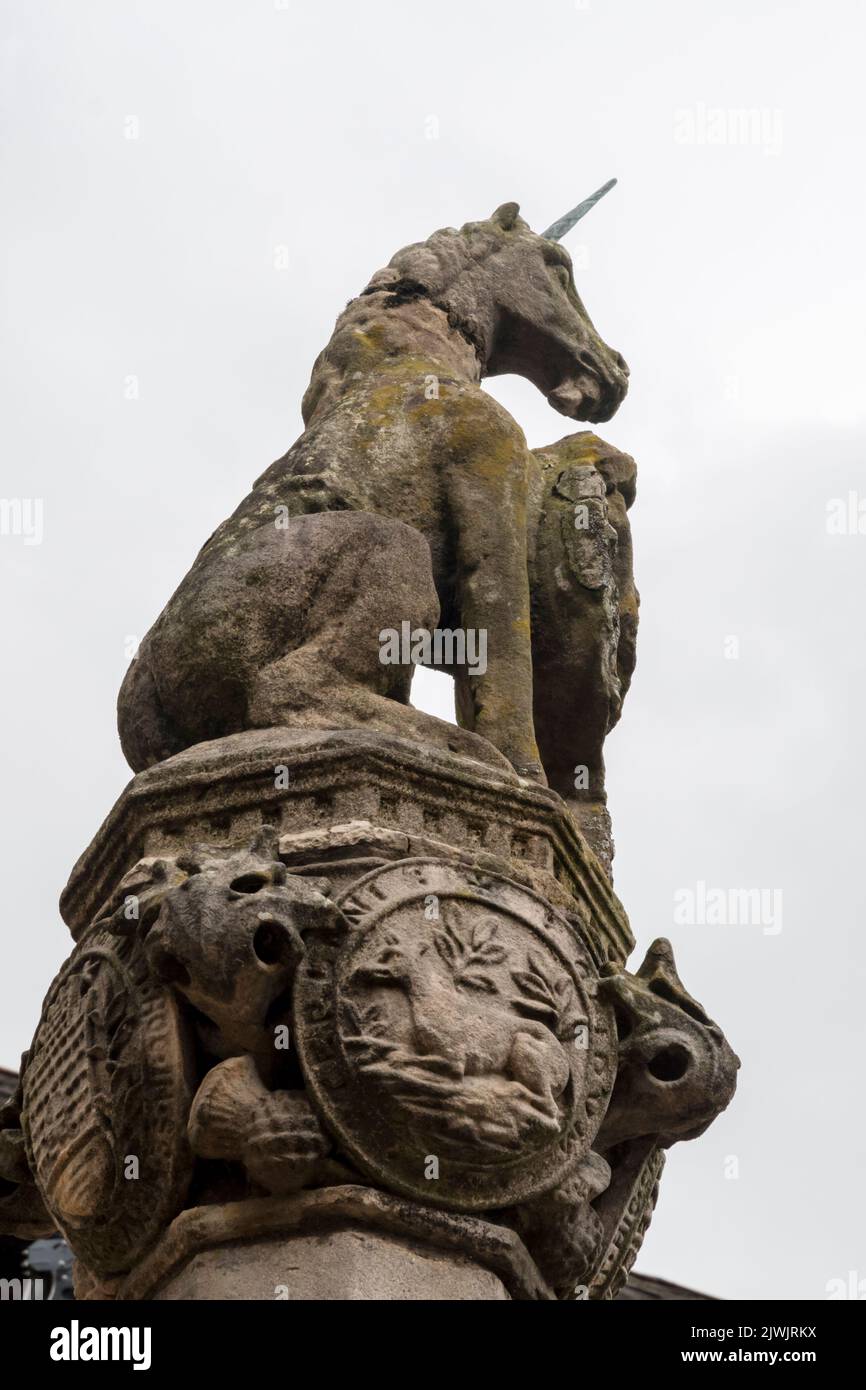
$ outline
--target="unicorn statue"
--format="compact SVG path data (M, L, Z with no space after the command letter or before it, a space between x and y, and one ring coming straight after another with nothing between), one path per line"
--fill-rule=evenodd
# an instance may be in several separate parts
M519 425L481 385L489 377L515 372L533 382L557 413L592 424L610 419L626 395L629 368L595 330L575 287L572 262L560 240L614 183L614 179L539 236L521 219L517 202L504 203L488 219L442 230L398 252L347 306L315 363L302 406L304 433L258 480L233 514L215 531L142 643L119 692L119 729L130 766L139 771L194 744L250 728L369 729L441 748L551 786L567 799L603 862L610 858L609 830L604 803L602 742L619 713L632 671L637 616L627 512L634 495L634 462L587 430L532 452ZM455 682L456 726L416 710L409 702L412 673L419 660L450 672ZM484 660L470 664L454 640L385 656L383 633L483 635Z

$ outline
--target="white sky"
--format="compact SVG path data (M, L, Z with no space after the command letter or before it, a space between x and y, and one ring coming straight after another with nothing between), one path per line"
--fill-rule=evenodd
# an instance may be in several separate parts
M722 1024L744 1063L733 1107L700 1141L674 1149L639 1268L725 1296L823 1299L829 1279L866 1276L863 1221L863 593L866 535L827 535L827 503L852 491L865 498L863 375L862 12L855 0L815 4L693 0L573 0L326 3L6 0L2 7L3 405L2 497L44 499L44 544L0 534L3 587L3 903L0 1063L14 1066L32 1034L42 996L70 944L55 905L69 870L128 779L113 721L127 638L142 636L216 524L300 431L299 400L338 311L401 246L515 200L538 230L614 174L621 184L568 239L580 290L601 335L624 353L633 371L630 397L603 433L639 459L639 495L632 516L642 609L637 678L607 752L618 886L642 949L658 934L672 937L684 982ZM782 889L784 928L674 926L674 893L702 881L711 887ZM572 429L523 381L491 383L536 446ZM445 710L442 690L428 677L427 705ZM740 639L739 660L724 658L729 636Z

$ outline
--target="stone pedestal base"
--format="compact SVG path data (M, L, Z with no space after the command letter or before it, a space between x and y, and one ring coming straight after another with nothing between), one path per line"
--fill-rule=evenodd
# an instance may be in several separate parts
M79 1296L129 1300L610 1299L622 1285L649 1221L665 1146L701 1133L733 1092L737 1062L720 1031L681 986L668 942L656 942L636 975L622 969L633 942L624 912L561 797L512 773L373 733L267 730L238 734L190 749L135 777L74 869L61 906L77 944L49 991L6 1130L26 1160L54 1229L63 1230L77 1258Z
M280 1241L269 1239L199 1253L153 1297L158 1300L420 1301L509 1300L509 1296L498 1277L463 1257L422 1248L403 1240L351 1227L341 1231Z
M519 1237L510 1230L476 1218L443 1212L363 1187L345 1185L280 1199L262 1199L187 1210L177 1217L153 1251L115 1287L79 1288L79 1297L101 1298L108 1294L123 1300L395 1300L479 1300L484 1301L549 1300L552 1296Z

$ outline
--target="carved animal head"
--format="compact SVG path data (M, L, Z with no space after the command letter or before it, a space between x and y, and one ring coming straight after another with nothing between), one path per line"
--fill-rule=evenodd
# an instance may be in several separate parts
M150 883L142 888L138 922L124 920L122 906L111 921L115 930L137 929L154 975L185 997L204 1018L205 1040L215 1055L225 1057L244 1052L259 1053L273 1045L270 1031L288 1009L288 992L304 950L303 935L308 929L335 926L339 911L326 896L327 882L290 875L276 856L273 832L267 827L249 849L222 854L210 848L148 866Z
M404 248L371 281L365 294L387 289L398 301L423 296L448 311L449 320L474 342L480 358L482 377L516 372L532 381L558 412L571 418L593 422L610 419L627 392L628 368L620 354L602 342L576 291L570 255L559 243L534 233L521 217L517 203L505 203L487 220L437 231L427 241Z
M430 956L430 943L423 940L406 940L397 933L390 930L385 936L383 946L372 960L359 966L353 973L353 981L362 984L386 985L408 987L417 977L417 972L435 959ZM431 958L428 963L423 962L425 956Z
M687 993L678 977L670 943L662 938L654 942L637 974L617 973L601 981L601 991L614 1005L620 1038L619 1063L614 1092L595 1147L605 1150L628 1139L652 1135L665 1147L681 1139L697 1138L729 1103L734 1093L739 1062L717 1025L711 1021L698 1003Z

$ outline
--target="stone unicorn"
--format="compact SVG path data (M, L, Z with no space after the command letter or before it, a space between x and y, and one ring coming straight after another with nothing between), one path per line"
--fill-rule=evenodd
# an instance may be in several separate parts
M627 390L627 366L598 336L576 292L569 255L554 239L533 233L509 202L486 220L443 230L397 253L340 316L329 344L316 360L303 402L304 434L260 477L233 515L217 529L140 647L119 693L119 727L125 755L137 771L200 741L252 727L368 728L430 743L545 781L538 742L546 742L554 787L569 796L576 762L590 766L600 798L600 741L617 714L632 663L620 650L619 608L634 610L633 592L607 603L604 642L577 650L573 642L587 624L564 619L570 564L558 521L545 529L544 506L560 476L557 450L597 480L603 514L606 495L622 523L633 489L633 463L586 432L533 456L517 423L479 384L485 377L517 372L533 382L557 411L571 418L600 422L615 413ZM379 633L407 622L417 627L487 631L487 669L481 674L453 666L459 729L408 706L412 665L382 665ZM533 715L533 621L548 641L535 652L546 738L537 740ZM549 659L552 632L572 634L568 654ZM593 602L593 581L579 575L577 606ZM575 501L567 489L558 497L573 536ZM598 709L599 660L610 670ZM602 542L618 532L600 515ZM546 573L531 575L536 551Z

